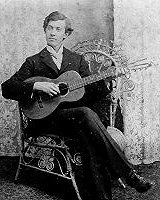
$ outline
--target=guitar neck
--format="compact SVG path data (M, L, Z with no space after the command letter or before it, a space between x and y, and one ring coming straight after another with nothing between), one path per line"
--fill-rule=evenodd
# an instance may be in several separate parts
M85 77L78 80L74 81L73 82L69 84L69 87L70 91L83 87L92 83L97 82L111 76L114 77L115 75L114 67L113 69L111 68L109 68L109 69L101 73L98 73Z

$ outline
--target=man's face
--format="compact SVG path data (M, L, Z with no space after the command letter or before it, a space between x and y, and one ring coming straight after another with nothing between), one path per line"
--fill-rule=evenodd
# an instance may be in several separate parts
M56 21L49 21L48 26L47 26L45 31L46 39L48 45L51 46L55 49L59 48L61 45L63 41L68 35L69 34L65 33L65 20L60 20Z

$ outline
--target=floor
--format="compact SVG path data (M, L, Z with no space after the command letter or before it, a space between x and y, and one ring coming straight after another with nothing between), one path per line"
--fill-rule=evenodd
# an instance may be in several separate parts
M20 199L27 200L77 200L73 189L71 183L68 184L68 180L63 180L59 179L57 180L55 176L50 175L38 172L37 171L25 170L22 175L19 183L15 184L14 179L15 174L18 163L18 157L0 157L0 200L22 200ZM156 183L155 187L146 193L142 194L137 193L136 191L128 186L124 190L119 186L117 182L113 183L112 191L113 195L113 200L160 200L160 162L156 162L149 165L142 165L136 167L140 174L147 178L153 179Z

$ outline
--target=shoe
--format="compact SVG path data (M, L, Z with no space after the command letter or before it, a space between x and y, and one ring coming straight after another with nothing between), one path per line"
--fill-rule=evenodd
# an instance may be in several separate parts
M127 184L131 186L131 187L136 189L136 191L140 193L147 192L155 183L149 180L147 180L136 173L135 170L133 170L129 173L129 177L126 180Z

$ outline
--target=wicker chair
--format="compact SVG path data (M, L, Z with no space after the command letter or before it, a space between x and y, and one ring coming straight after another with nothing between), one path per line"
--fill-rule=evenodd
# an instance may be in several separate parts
M30 119L27 118L24 114L20 106L19 107L20 118L21 140L21 149L19 163L15 178L15 182L17 182L19 177L20 172L23 167L27 167L39 170L43 172L46 172L66 179L71 181L75 190L78 199L81 200L81 197L76 183L74 170L73 169L73 165L74 165L81 168L82 164L80 152L75 152L75 151L73 143L73 140L75 145L76 141L76 140L71 139L71 138L59 136L55 134L53 134L45 136L45 133L41 132L40 132L38 136L32 136L29 132L29 135L26 131L26 129ZM34 132L33 135L35 135ZM71 146L71 148L68 147Z
M78 168L82 168L81 150L74 147L78 146L75 144L76 140L67 137L59 136L55 131L55 135L50 135L44 136L45 134L40 132L38 136L32 136L36 134L29 134L26 132L28 123L29 123L30 119L25 116L20 106L19 107L20 118L21 140L21 149L19 163L15 178L15 181L18 181L19 174L23 166L33 168L45 172L56 175L71 181L76 193L78 200L82 200L77 183L75 177L75 166ZM107 43L102 43L101 40L99 44L97 41L84 41L86 42L80 43L73 48L73 51L84 55L89 64L91 72L95 73L99 72L100 73L105 69L112 66L112 64L116 64L114 60L111 55L111 50ZM99 108L98 109L102 110L102 122L109 121L110 123L110 127L113 127L114 123L115 117L112 112L113 105L108 105L106 100L111 97L106 96L106 99L98 105L94 105ZM106 87L110 87L107 81L106 83ZM109 129L112 136L113 129Z

